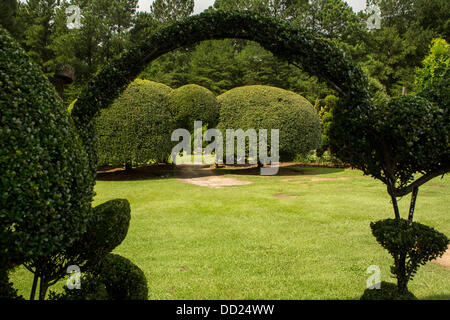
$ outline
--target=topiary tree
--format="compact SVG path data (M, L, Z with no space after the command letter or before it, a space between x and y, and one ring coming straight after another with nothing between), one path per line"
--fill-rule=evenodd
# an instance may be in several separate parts
M126 237L130 218L130 207L128 201L119 199L109 201L92 209L91 205L93 194L94 179L85 149L80 140L72 120L58 95L47 79L23 51L4 30L0 28L0 83L2 87L0 94L0 142L2 146L0 153L0 205L0 299L20 298L8 279L8 273L16 266L22 263L35 274L31 291L31 300L35 295L39 278L40 280L39 298L44 299L49 286L65 276L68 265L73 264L93 268Z
M305 153L318 147L321 136L319 119L311 103L301 96L295 93L283 89L267 86L255 85L236 88L228 91L217 98L220 106L220 121L218 127L224 134L226 129L243 129L244 131L248 129L267 129L269 134L271 129L279 129L279 144L280 160L285 161L294 159L297 154ZM270 141L270 135L267 140Z
M169 95L173 90L165 85L147 80L136 79L112 105L108 110L103 111L96 121L96 128L99 136L97 145L100 165L114 165L125 166L128 170L133 165L148 163L149 161L166 162L172 149L171 134L175 128L169 104Z
M0 108L1 112L0 123L0 213L0 270L4 270L34 259L42 259L61 251L73 244L86 229L86 225L92 216L91 205L94 181L89 168L87 155L75 130L73 123L56 92L44 75L6 31L0 28ZM8 273L1 271L2 276Z
M202 121L203 125L212 128L217 125L219 118L219 107L215 95L209 90L201 86L194 84L189 84L172 91L169 95L169 99L172 116L176 125L176 128L182 128L186 129L190 132L193 132L194 128L194 121Z
M339 100L340 105L333 110L333 120L329 131L332 151L341 159L384 183L391 198L395 216L395 224L388 219L372 225L372 232L380 243L393 255L394 263L392 271L397 280L398 291L401 296L407 292L407 283L414 275L419 265L443 254L447 247L448 239L443 235L420 224L412 224L419 187L433 178L447 173L450 169L450 152L449 143L450 123L448 99L441 99L446 91L442 88L437 90L418 92L420 93L395 98L384 103L371 102L372 108L354 110L343 107L347 100ZM397 199L412 192L411 202L407 220L401 219ZM430 101L423 98L430 97Z

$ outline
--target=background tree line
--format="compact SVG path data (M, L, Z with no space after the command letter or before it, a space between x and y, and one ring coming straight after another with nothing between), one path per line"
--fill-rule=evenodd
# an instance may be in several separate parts
M251 10L284 20L296 26L312 30L335 42L348 54L361 64L378 88L393 97L415 90L414 74L427 54L433 38L442 38L449 41L450 2L446 0L368 0L368 5L375 4L381 8L382 23L380 29L369 30L366 25L369 14L361 12L357 13L343 0L218 0L207 10ZM194 0L155 0L147 12L137 12L138 0L28 0L23 2L16 0L4 0L0 5L0 23L10 31L48 76L52 75L60 65L69 64L76 69L76 81L66 89L65 99L68 105L76 96L81 86L107 61L165 26L191 15L194 9ZM175 88L191 83L206 87L217 95L238 86L254 84L270 85L293 91L304 96L313 103L334 93L325 85L296 67L278 59L255 43L250 41L227 39L204 42L166 54L146 68L140 77L159 82ZM66 8L70 5L78 5L82 11L81 29L69 29L66 24L67 20Z

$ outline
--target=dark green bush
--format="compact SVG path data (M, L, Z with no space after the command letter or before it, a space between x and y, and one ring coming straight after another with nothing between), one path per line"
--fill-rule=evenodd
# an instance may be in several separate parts
M39 68L30 59L14 40L1 27L0 30L0 155L0 267L13 266L32 259L42 258L67 248L86 230L86 224L90 217L94 181L89 169L87 156L70 117L55 90Z
M96 121L96 125L98 133L98 147L99 165L132 165L145 164L149 162L166 162L172 149L171 134L175 127L171 117L169 102L169 94L173 91L168 86L147 80L136 79L112 105L108 110L103 111Z
M142 270L129 260L117 254L108 254L102 261L96 272L96 274L100 277L100 281L105 285L110 300L147 300L148 296L147 280Z
M122 199L114 199L94 207L94 217L87 226L87 231L80 240L76 241L72 247L67 250L67 257L76 257L75 261L79 264L86 260L88 264L94 264L117 247L126 237L129 227L131 216L131 211L129 201Z
M252 128L256 130L263 129L267 129L269 134L271 129L279 129L280 139L279 144L280 160L283 161L293 160L298 154L305 153L318 147L321 140L320 122L318 116L313 107L306 99L295 93L282 89L268 86L256 85L251 85L232 89L217 98L220 106L220 122L217 129L221 129L225 138L225 129L243 129L244 131Z
M60 293L50 290L48 300L108 300L109 297L106 288L105 284L101 281L99 277L90 273L83 273L80 278L80 289L70 289L66 286L63 287L64 292Z
M23 298L24 297L19 296L16 289L13 288L13 284L9 281L9 277L8 273L11 271L4 268L0 270L0 301L3 300L22 300Z
M380 289L366 289L360 299L361 300L418 300L412 293L408 291L403 294L399 294L397 286L395 284L383 281L382 281L380 285Z
M169 98L173 117L177 128L183 128L189 130L192 134L194 127L194 121L200 121L209 128L213 128L217 125L219 118L219 109L215 95L209 90L196 84L189 84L179 88L170 93Z
M414 222L411 225L406 219L385 219L371 224L372 233L376 239L394 258L394 266L391 267L392 274L397 278L398 284L398 290L401 295L407 293L407 284L409 280L412 280L420 265L424 265L429 261L441 256L446 251L449 240L446 236L430 227Z

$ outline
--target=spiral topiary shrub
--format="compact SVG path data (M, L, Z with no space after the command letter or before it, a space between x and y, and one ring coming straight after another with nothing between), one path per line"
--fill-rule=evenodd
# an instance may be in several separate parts
M111 106L108 110L103 111L96 121L96 126L98 133L97 147L99 159L99 165L116 165L129 167L133 164L144 164L150 161L159 162L166 162L171 151L171 134L174 128L169 105L169 93L173 92L169 86L146 80L136 79Z
M251 85L232 89L217 97L220 108L220 121L218 127L225 136L225 129L243 129L244 131L252 128L256 130L263 129L267 129L269 134L271 129L279 129L279 143L280 161L286 161L294 159L297 154L305 153L318 147L321 140L321 135L320 120L311 103L301 96L295 93L282 89L268 86L256 85Z
M169 98L173 117L177 128L183 128L193 132L194 126L194 121L202 121L202 124L210 128L216 127L219 119L219 107L215 95L209 90L201 86L194 84L189 84L179 88L170 93Z
M45 257L68 247L86 230L86 225L90 217L94 183L88 163L88 159L71 119L61 100L48 80L44 75L6 31L0 28L0 153L0 269L17 265L29 260Z

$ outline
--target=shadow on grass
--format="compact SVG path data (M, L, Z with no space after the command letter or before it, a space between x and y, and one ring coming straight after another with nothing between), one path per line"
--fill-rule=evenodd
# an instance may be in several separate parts
M172 178L174 177L184 179L211 176L221 176L227 174L250 176L260 176L260 169L255 165L240 165L226 166L217 168L207 165L200 165L184 164L175 166L170 164L156 164L145 166L137 167L130 170L105 166L99 168L97 175L97 180L102 181L127 181ZM307 166L302 164L290 163L282 163L276 176L318 175L343 172L344 168L315 167Z

